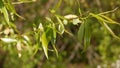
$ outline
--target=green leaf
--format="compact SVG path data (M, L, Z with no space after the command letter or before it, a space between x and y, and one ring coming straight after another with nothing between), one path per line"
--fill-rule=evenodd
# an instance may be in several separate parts
M54 42L55 44L56 37L57 33L56 35L57 32L55 26L55 24L53 24L53 34Z
M35 33L36 35L37 36L36 39L38 41L37 43L37 45L40 45L39 41L42 43L42 48L43 48L46 57L48 59L48 43L49 43L49 41L46 35L46 32L44 31L44 28L41 22L38 27L38 31ZM38 50L38 46L36 50L36 52ZM37 37L39 37L37 38Z
M2 0L0 0L0 11L1 9L4 5Z
M42 35L41 40L43 49L47 59L48 59L48 43L49 43L46 37L46 33L44 32Z
M55 26L55 24L53 24L52 27L52 36L51 43L55 44L56 40L56 34L57 36L56 32L57 33Z
M52 27L47 27L46 32L46 36L49 41L52 40L53 36L53 32Z
M50 22L54 22L50 19L52 18L46 17L46 21L47 20Z
M8 12L5 6L1 8L1 10L4 16L4 18L7 24L10 25L9 17Z
M51 41L52 45L53 48L55 52L57 57L58 57L58 52L55 46L56 38L56 29L54 23L53 25L53 29L52 27L53 33L53 37Z
M115 21L104 15L100 14L96 14L90 13L90 15L91 15L97 19L101 21L103 21L107 23L116 24L120 25L119 23Z
M58 57L58 52L55 46L55 44L52 44L52 46L55 52L57 57Z
M29 0L31 1L27 0L20 0L16 2L12 2L12 4L20 4L27 3L36 2L38 0Z
M91 16L101 21L108 22L110 22L104 19L98 15L93 13L90 13Z
M99 21L102 21L102 23L101 23L110 33L113 37L115 37L115 38L120 40L120 38L114 34L114 33L106 23L112 23L112 24L117 24L120 25L120 24L105 16L100 14L99 15L93 14L93 13L90 13L90 15L92 15L93 17L97 18ZM107 22L105 23L105 22Z
M49 18L46 18L51 24L47 27L46 34L47 37L51 43L53 48L55 52L57 57L58 57L58 52L55 46L56 38L56 33L57 33L54 22Z
M80 42L81 44L83 41L83 40L85 32L85 23L83 22L79 28L78 33L78 39Z
M120 37L116 36L115 34L108 25L104 22L102 22L103 26L107 29L112 36L117 39L120 40Z
M62 0L59 0L54 9L57 10L60 6L62 2Z
M0 0L0 9L1 13L3 13L5 21L6 21L7 25L10 25L9 17L8 12L3 2L3 0Z
M85 50L90 44L91 35L90 31L91 33L89 22L85 22L85 29L84 42L84 46Z
M90 29L89 22L83 22L80 27L78 31L78 39L80 42L81 43L85 42L84 43L84 49L86 49L90 44L90 40L91 36Z
M117 22L104 15L98 15L101 17L107 20L108 22L105 23L117 24L120 25L120 23Z
M55 46L56 38L56 29L54 23L53 23L47 27L46 34L47 39L51 42L53 48L56 54L56 56L58 56L58 52Z
M8 43L18 42L17 41L17 40L13 38L0 38L3 42Z
M23 17L18 14L17 13L15 9L13 4L12 4L11 0L5 0L7 1L6 5L7 9L17 16L22 19L25 19Z
M63 34L65 29L63 24L59 17L56 16L57 19L59 23L58 30L61 35Z

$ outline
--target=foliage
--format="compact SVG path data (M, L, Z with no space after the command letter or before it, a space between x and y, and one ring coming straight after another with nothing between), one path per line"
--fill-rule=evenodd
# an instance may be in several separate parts
M46 14L50 15L48 16L46 15L44 19L41 15L41 18L38 13L39 11L38 4L40 7L39 2L49 3L53 2L49 0L42 1L38 1L32 0L33 1L21 0L17 1L5 0L0 0L0 10L1 14L0 21L1 22L0 27L0 46L3 52L4 50L7 55L6 56L5 64L9 64L4 66L4 67L8 67L12 65L10 64L15 64L15 68L21 65L22 68L41 67L41 66L45 67L46 65L50 66L54 68L58 68L60 66L59 64L63 65L63 68L65 67L65 65L61 63L65 61L62 59L66 59L66 63L71 61L72 62L81 62L77 60L82 60L86 65L86 59L89 65L93 63L96 65L94 61L92 61L93 57L91 56L95 56L94 60L98 62L97 59L101 60L103 64L104 63L109 64L109 59L111 59L111 53L118 56L120 51L118 47L120 39L119 36L119 31L120 23L117 22L108 17L111 12L114 15L118 8L109 11L103 12L96 11L95 9L86 13L82 13L88 9L89 10L90 10L88 6L89 1L83 0L83 5L85 5L86 6L81 6L82 4L79 3L79 0L74 1L76 2L65 0L60 0L56 3L55 7L51 8L51 7L47 8L49 5L46 7L47 11ZM25 3L26 4L30 4L31 6L26 6L24 10L21 11L27 10L26 11L29 13L24 14L24 16L18 14L17 9L18 11L17 7L15 10L15 6L20 4L21 5ZM51 53L53 55L52 53L55 53L59 61L57 65L55 66L50 64L53 62L57 63L56 58L51 57ZM36 11L32 11L32 6L34 6ZM99 3L98 5L100 10L101 9L102 11L103 7L102 9ZM117 35L112 31L116 29ZM108 0L104 1L99 1L105 3L105 6L107 1ZM28 15L30 13L34 13L33 16ZM101 59L95 55L101 55ZM113 56L113 60L117 60L115 59L118 58ZM19 60L20 61L16 63L15 59ZM57 52L61 50L63 52L59 54L60 53ZM45 60L45 55L46 57L49 60ZM10 59L11 63L7 63ZM56 44L59 47L59 48L56 48ZM82 55L82 58L79 58L80 55ZM90 5L92 6L95 4L93 3ZM115 2L120 3L119 1L115 1ZM61 9L65 9L62 12ZM27 22L25 23L19 23L21 22ZM61 48L65 48L63 51ZM31 62L28 65L27 62ZM46 12L45 8L43 11ZM62 8L62 6L65 7L66 8ZM62 40L59 39L62 37ZM70 45L71 46L66 46L66 45ZM41 63L46 63L47 64L43 64ZM73 38L73 40L69 39ZM40 51L44 51L44 53L42 52ZM16 54L18 54L18 58L17 56ZM74 57L78 56L78 58ZM74 10L70 10L73 9L74 7ZM116 50L112 49L115 48ZM36 5L33 4L36 3ZM34 17L34 19L30 19L33 18ZM76 27L77 29L74 28ZM63 57L65 56L66 58Z

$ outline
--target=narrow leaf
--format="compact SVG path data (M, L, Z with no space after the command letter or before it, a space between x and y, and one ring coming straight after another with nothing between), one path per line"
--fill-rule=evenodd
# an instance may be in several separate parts
M78 39L80 42L81 44L83 41L83 40L85 32L85 23L83 22L79 28L78 33Z
M17 42L17 40L13 38L0 38L2 41L8 43Z
M98 15L93 13L90 13L91 16L101 21L108 22L110 22L104 19Z
M8 11L10 11L17 16L22 19L25 19L23 17L18 14L17 13L14 7L14 6L10 0L6 0L7 2L6 6L8 7L6 8L10 10Z
M89 22L85 22L85 29L84 42L84 48L86 49L90 44L91 35L90 30Z
M18 41L16 46L18 51L18 57L20 58L22 56L21 51L22 50L21 46L21 44L22 46L21 41Z
M120 40L120 37L116 36L115 34L108 25L104 22L102 22L104 27L108 30L111 35L117 39Z
M47 39L50 41L55 52L57 57L58 57L58 52L55 46L56 38L56 29L54 23L52 23L52 26L51 24L48 28L47 26L46 35Z
M55 7L54 9L57 10L60 6L62 2L62 0L59 0L59 1Z
M28 36L27 35L23 35L23 38L29 42L30 40Z
M58 52L55 46L55 44L52 44L52 46L55 52L57 57L58 57Z
M52 27L54 28L52 28L53 34L53 40L52 38L53 41L51 42L55 44L56 40L56 37L57 33L56 35L57 32L55 26L55 25L54 23Z
M78 17L79 16L72 14L68 14L70 15L65 15L64 18L68 20L77 19Z
M43 49L47 59L48 59L48 40L47 40L45 32L42 34L41 40Z
M4 7L6 6L2 7L2 9L1 10L4 16L4 18L7 24L10 25L9 17L7 9Z
M117 22L104 15L98 15L100 16L110 22L105 22L107 23L116 24L120 25L120 23Z
M56 16L57 19L59 23L58 29L60 34L63 34L65 29L63 24L59 17Z
M53 37L51 41L52 45L53 48L55 52L57 57L58 57L58 52L55 46L56 40L56 29L54 23L53 25L53 29L52 27L53 31Z

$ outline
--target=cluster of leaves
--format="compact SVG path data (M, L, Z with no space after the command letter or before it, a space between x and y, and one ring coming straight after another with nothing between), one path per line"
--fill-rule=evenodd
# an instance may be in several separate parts
M44 22L43 20L41 24L39 21L39 25L33 24L33 28L31 29L34 31L25 32L27 33L22 33L19 31L14 23L16 17L14 16L17 16L22 19L26 19L24 18L18 14L17 13L14 7L17 4L33 2L35 2L34 0L32 1L26 1L22 0L17 2L13 2L10 0L0 0L0 5L1 19L3 20L0 20L1 24L0 25L0 41L1 45L0 46L4 49L9 49L8 47L10 46L11 50L15 46L16 47L18 54L19 57L21 57L23 52L27 50L28 53L33 55L32 56L32 57L38 52L42 50L43 50L46 57L47 59L48 57L48 51L55 52L56 56L58 56L58 52L55 46L56 44L57 35L61 36L65 33L66 33L73 36L74 35L67 30L66 31L66 26L70 24L80 26L77 33L77 37L80 43L80 44L84 45L84 50L86 50L90 44L92 34L91 31L91 24L94 24L94 22L92 23L88 21L96 19L102 26L103 27L116 39L120 40L120 39L112 30L108 25L109 24L117 24L119 26L120 24L117 22L106 16L105 14L111 13L115 11L117 9L115 9L111 11L104 12L96 14L94 13L90 13L84 17L83 15L82 17L82 13L80 8L78 9L79 15L76 14L60 15L57 13L57 10L60 6L62 2L62 0L59 0L59 1L56 6L56 7L51 10L50 11L51 15L52 13L52 17L46 17ZM80 6L79 3L78 1L78 6ZM52 49L49 48L53 47L52 48ZM6 46L7 45L9 46Z
M110 12L113 12L113 10L111 11L109 11L97 14L92 13L88 13L90 14L86 17L82 17L80 14L81 17L80 17L76 15L70 14L65 16L61 16L55 13L56 9L58 9L62 1L62 0L59 1L57 7L56 6L55 10L51 10L51 14L52 12L54 16L58 22L59 23L56 23L49 18L48 17L46 18L47 22L48 23L44 24L44 27L42 23L38 24L40 25L38 26L33 27L34 32L29 32L32 34L34 34L35 42L35 44L31 43L30 39L27 35L23 34L19 34L19 32L16 28L15 23L14 25L11 21L14 21L14 17L13 16L15 15L23 19L23 17L22 17L16 13L15 9L13 4L16 4L17 2L15 3L12 3L10 0L5 0L7 1L1 0L0 5L0 10L4 17L5 23L3 23L9 27L3 32L6 36L1 38L0 37L1 41L2 41L6 43L17 43L15 44L17 47L19 56L21 56L21 48L22 46L20 45L24 44L30 46L28 45L33 45L37 46L35 53L36 53L39 48L37 47L40 45L42 45L44 52L47 58L48 58L48 45L50 45L51 44L53 48L56 53L57 57L58 55L58 53L56 48L55 47L56 37L57 33L61 35L65 32L64 31L69 33L70 34L66 29L65 31L65 26L63 26L68 24L68 22L72 22L74 26L75 25L78 25L79 22L81 25L78 32L78 38L81 44L83 43L84 45L85 50L90 44L91 35L90 30L90 26L88 21L86 20L92 17L96 18L100 23L103 26L108 30L111 35L117 39L119 39L120 41L120 38L114 34L114 33L107 24L107 23L120 25L120 24L114 21L108 17L103 14L106 14ZM11 37L8 35L11 33L13 33ZM19 3L25 3L21 1L22 2L18 2ZM79 8L79 13L81 14L80 10ZM17 32L15 35L15 31ZM10 19L11 17L11 20ZM1 33L2 35L2 32Z

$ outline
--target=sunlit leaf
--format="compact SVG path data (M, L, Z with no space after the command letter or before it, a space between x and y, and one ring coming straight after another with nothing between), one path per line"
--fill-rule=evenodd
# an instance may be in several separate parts
M49 43L46 37L46 33L44 32L42 35L41 40L43 49L45 54L48 60L48 43Z
M115 34L108 25L104 22L102 22L104 27L106 28L113 37L120 40L120 37L116 36Z
M0 0L0 9L1 13L3 13L5 21L6 21L7 25L10 25L9 17L7 9L4 4L3 1L4 0Z
M42 24L41 22L38 27L38 29L33 29L36 30L35 35L37 43L36 45L36 49L34 55L38 50L38 46L41 45L42 45L42 47L44 51L46 57L48 60L48 45L49 41L47 37L46 38L46 33ZM41 44L40 45L40 43L41 43Z
M66 26L68 23L69 22L65 19L64 18L63 22Z
M40 23L38 27L40 30L41 31L43 32L44 30L43 25Z
M21 51L22 50L21 45L22 47L21 41L18 41L16 46L18 51L18 57L20 58L22 56Z
M7 7L2 7L1 10L4 16L4 18L7 24L10 25L9 17L8 12L6 8Z
M73 37L74 35L72 33L65 29L65 33L66 33L71 36Z
M58 52L55 46L55 44L52 44L52 46L55 52L57 57L58 57Z
M4 34L7 35L10 33L10 28L6 28L4 31Z
M105 23L117 24L120 25L120 23L117 22L104 15L98 15L101 17L107 20L108 21L110 21Z
M101 21L103 21L107 23L116 24L120 25L119 23L115 21L104 15L100 14L97 15L97 14L90 13L90 15L91 15L97 19Z
M73 14L68 14L70 15L65 15L64 18L69 20L78 18L78 16Z
M47 40L49 40L50 41L55 52L58 57L58 52L55 46L56 38L56 31L55 24L53 22L51 25L47 27L46 34Z
M51 13L55 13L56 11L52 9L53 10L50 10Z
M29 37L27 35L23 35L23 37L25 40L30 41Z
M50 21L51 22L52 22L51 18L47 17L46 16L46 20Z
M21 36L25 39L23 41L26 45L30 45L31 43L30 38L26 35Z
M76 24L83 22L78 19L73 19L73 25L78 25Z
M59 17L57 17L57 19L59 23L58 30L60 34L63 34L65 29L63 24Z
M92 13L90 13L91 16L101 21L108 22L110 21L108 21L96 14Z
M113 20L103 15L97 15L92 13L89 14L98 19L100 21L104 22L102 23L104 27L108 30L112 36L118 39L120 39L118 36L115 35L114 33L106 23L112 23L112 24L117 24L120 25L120 24L112 20ZM105 22L107 22L105 23Z
M2 41L8 43L17 42L17 40L13 38L0 38Z
M27 3L36 2L38 0L29 0L31 1L27 0L20 0L16 2L12 2L12 4L18 4Z

